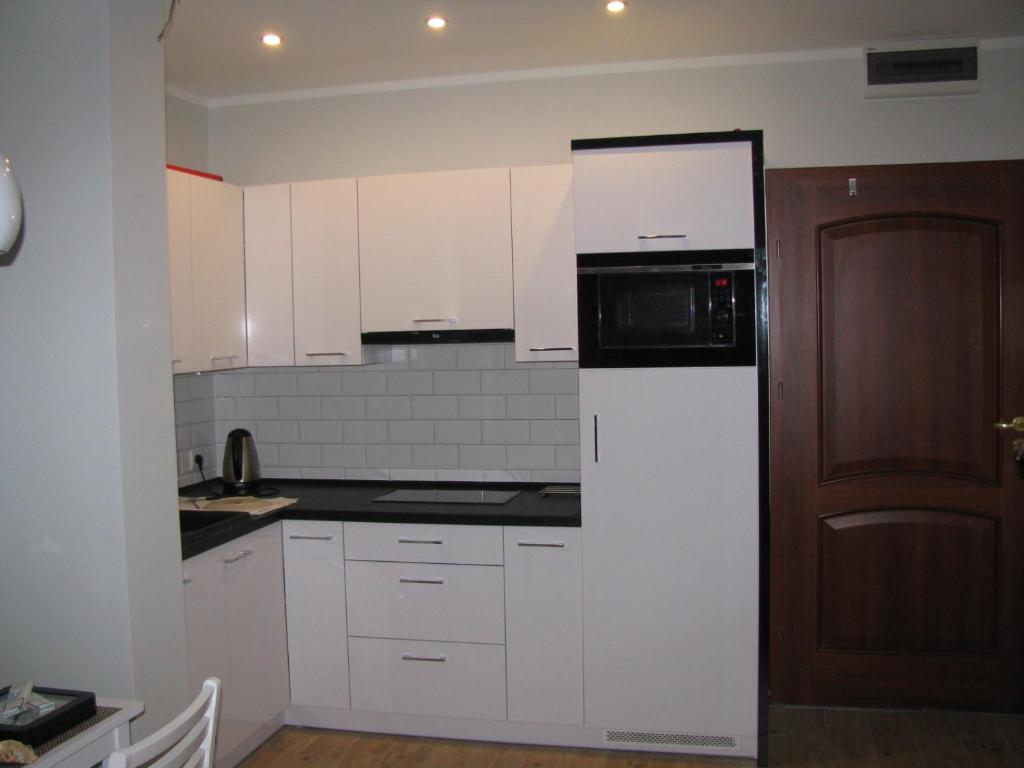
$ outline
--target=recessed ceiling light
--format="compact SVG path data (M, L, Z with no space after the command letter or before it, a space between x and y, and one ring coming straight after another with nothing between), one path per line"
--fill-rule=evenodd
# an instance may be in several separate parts
M261 39L263 44L269 47L276 47L281 45L282 40L281 36L275 33L265 33Z
M609 2L607 2L606 7L609 12L614 13L620 13L625 10L627 3L623 0L612 0Z
M425 22L431 29L438 30L442 29L447 25L447 21L444 17L438 16L432 16Z

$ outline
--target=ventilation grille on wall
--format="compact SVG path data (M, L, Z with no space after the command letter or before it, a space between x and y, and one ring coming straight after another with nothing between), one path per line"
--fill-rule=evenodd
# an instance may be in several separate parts
M873 98L916 97L972 94L978 92L978 46L975 40L962 39L948 40L915 41L865 48L864 57L866 76L866 97Z
M663 733L617 730L607 730L605 734L606 743L628 743L658 745L670 745L688 747L726 748L736 748L736 738L728 736L721 736Z

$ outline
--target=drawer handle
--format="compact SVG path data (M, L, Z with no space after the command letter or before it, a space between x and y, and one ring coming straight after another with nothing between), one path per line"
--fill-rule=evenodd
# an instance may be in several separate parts
M446 583L445 578L431 578L417 579L415 578L399 577L399 583L424 584L431 584L442 585Z
M644 234L640 235L639 234L637 239L642 240L671 239L688 239L688 234Z
M412 323L449 323L453 324L458 322L457 318L451 317L453 318L429 318L413 319Z
M218 356L214 356L210 357L210 362L216 362L220 360L233 360L238 359L239 355L220 355Z
M574 347L568 346L563 347L530 347L528 351L535 352L565 351L572 351Z
M400 537L397 543L404 544L427 544L440 545L444 544L444 540L439 538L431 539L425 539L406 537Z
M525 541L521 540L516 543L520 547L536 547L559 548L564 548L567 543L563 541L547 542Z
M288 538L292 540L304 540L327 541L335 540L333 535L302 535L290 534Z
M400 658L405 661L416 661L439 662L447 662L448 658L446 655L429 656L419 655L408 653L403 653Z
M242 550L241 552L233 557L227 558L223 560L223 564L232 564L241 560L253 554L253 550Z
M342 351L337 352L309 352L305 353L307 357L315 357L338 356L347 356L349 353Z

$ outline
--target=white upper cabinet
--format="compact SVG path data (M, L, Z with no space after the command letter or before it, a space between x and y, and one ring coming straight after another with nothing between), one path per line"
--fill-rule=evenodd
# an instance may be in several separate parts
M357 191L355 178L291 184L291 211L295 365L356 365L362 363L360 332L359 245L357 213Z
M574 239L573 192L573 167L569 164L511 168L513 266L514 276L516 361L578 360L576 292L576 268Z
M242 189L232 185L191 175L191 232L194 294L196 305L198 334L197 351L198 370L213 370L247 366L245 315L245 299Z
M198 370L196 355L196 322L194 301L191 233L190 188L189 175L167 170L166 177L168 244L172 341L172 369L174 373L186 373Z
M754 227L751 147L748 141L585 150L573 151L577 253L754 248Z
M291 192L288 184L246 187L244 194L245 284L248 361L249 366L287 366L295 364L293 329Z
M513 328L512 256L511 252L509 170L505 168L380 176L359 179L359 237L361 280L362 332L424 331Z

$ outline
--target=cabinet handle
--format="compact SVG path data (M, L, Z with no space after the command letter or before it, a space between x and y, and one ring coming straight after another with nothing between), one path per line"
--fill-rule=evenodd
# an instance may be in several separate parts
M223 564L231 564L239 561L253 554L253 550L242 550L241 552L233 557L227 558L223 560Z
M212 356L210 359L211 362L215 362L219 360L233 360L238 358L238 355L222 355L220 356Z
M291 540L305 540L328 541L334 540L334 535L302 535L290 534L288 538Z
M563 347L530 347L528 351L535 352L558 351L572 351L574 348L570 346Z
M428 584L442 585L446 583L444 578L433 578L417 579L415 578L399 577L399 583Z
M594 414L593 420L594 440L594 462L599 463L599 438L598 415Z
M406 537L400 537L397 543L404 544L430 544L439 545L444 544L444 540L439 538L433 539L422 539Z
M192 583L192 578L188 577L184 577L186 578L183 578L182 583L185 585Z
M305 353L307 357L314 357L337 356L347 356L349 353L342 351L337 352L309 352Z
M180 364L184 361L181 359L172 359L172 365Z
M540 547L559 548L563 548L566 546L566 542L562 541L550 542L543 542L525 541L521 540L517 542L517 546L522 547Z
M458 318L424 318L422 319L415 319L411 322L417 323L440 322L452 323L453 324L458 322Z
M643 235L638 235L637 239L642 240L671 239L688 239L688 234L645 234Z
M401 659L407 661L446 662L449 658L445 655L429 656L419 655L408 653L402 653Z

